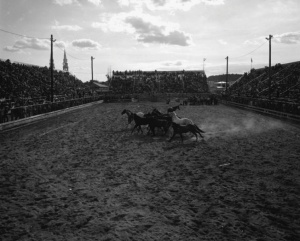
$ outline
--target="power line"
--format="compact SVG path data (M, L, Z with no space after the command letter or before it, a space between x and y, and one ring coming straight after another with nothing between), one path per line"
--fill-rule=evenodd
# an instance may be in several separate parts
M16 33L11 32L6 30L0 29L0 31L14 35L28 38L37 39L50 39L48 38L41 38L29 36Z
M258 47L252 51L248 53L238 57L231 58L231 59L235 59L243 57L248 55L254 52L258 49L262 47L262 46L268 42L269 41L266 41Z

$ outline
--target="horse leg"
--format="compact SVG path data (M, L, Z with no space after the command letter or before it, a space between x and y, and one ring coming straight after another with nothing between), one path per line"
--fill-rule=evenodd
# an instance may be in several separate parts
M182 142L183 144L183 137L181 132L180 134Z
M197 131L195 132L199 134L201 138L204 138L199 130L195 130Z
M196 137L196 142L198 142L198 137L196 132L193 132L193 133Z
M169 128L166 126L162 129L164 129L164 133L163 136L167 134Z
M154 137L155 135L155 127L152 127L151 130Z
M176 132L174 132L173 135L169 140L170 143L171 141L174 137L176 134Z
M139 126L140 128L141 133L143 134L143 130L142 130L141 126Z
M138 125L136 124L133 129L131 133L132 134L135 129Z

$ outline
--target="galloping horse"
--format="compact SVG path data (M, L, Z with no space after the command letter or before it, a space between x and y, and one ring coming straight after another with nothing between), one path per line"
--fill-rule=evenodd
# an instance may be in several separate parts
M176 123L177 124L182 126L187 125L192 125L196 127L196 129L202 133L206 133L203 131L195 124L194 123L193 121L187 118L178 118L178 117L175 112L171 112L170 114L172 118L172 122Z
M122 114L127 114L128 118L128 125L132 123L131 122L135 119L133 118L134 114L134 113L127 109L124 109L121 114L124 115ZM139 115L137 116L143 117L144 115L144 113L140 112L139 112L135 114Z
M174 112L170 112L170 116L172 117L172 122L173 122L180 125L186 125L190 124L194 125L193 121L187 118L178 118L177 114Z
M173 135L169 140L170 143L172 139L173 139L176 134L179 134L181 138L181 139L183 143L183 138L182 134L190 132L194 134L196 138L196 141L198 141L198 137L197 134L199 134L202 139L204 137L200 134L204 132L202 131L195 125L190 124L186 125L179 125L173 122L172 121L172 126L174 131L173 134Z

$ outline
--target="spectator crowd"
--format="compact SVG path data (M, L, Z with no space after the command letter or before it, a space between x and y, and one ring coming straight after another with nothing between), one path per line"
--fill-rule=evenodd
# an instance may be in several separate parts
M191 104L215 104L219 102L215 95L208 95L209 89L206 74L202 71L139 71L114 71L105 84L109 87L109 96L113 99L113 95L131 98L133 96L144 94L153 96L179 94L186 96L186 100ZM271 108L296 114L300 114L300 62L285 64L277 64L271 68L271 82L269 82L269 68L267 67L258 70L252 69L250 73L246 73L229 87L225 97L229 100L245 104L258 105L264 108ZM48 67L42 67L18 63L11 63L10 60L0 60L0 123L6 121L5 117L10 110L22 106L29 106L47 104L51 98L51 86L50 71ZM54 70L54 82L53 86L55 98L54 102L64 101L91 96L96 92L95 86L92 81L84 83L68 72ZM42 111L49 111L49 107L45 107ZM26 116L25 111L18 116ZM76 103L67 103L67 106L71 106Z
M118 71L113 71L113 75L109 80L110 89L116 93L121 93L125 94L134 93L207 93L208 91L207 79L205 74L201 71L186 71L126 71L122 72Z
M15 119L21 118L35 114L45 113L54 109L59 109L63 108L62 103L56 106L52 105L52 108L46 107L51 99L51 86L50 71L48 67L41 67L33 65L29 65L20 63L13 63L9 60L0 60L0 123ZM53 70L53 82L54 102L58 102L90 96L92 95L93 88L90 82L84 83L68 72ZM73 103L67 103L68 106L76 105L79 104L75 102ZM19 107L27 106L26 110L19 108ZM37 108L33 108L34 105Z
M17 102L23 105L27 101L46 100L50 100L51 87L50 72L48 67L42 67L31 65L12 63L8 60L4 61L0 59L0 99L9 99L16 103ZM66 72L54 70L53 74L54 76L54 81L53 86L55 95L59 96L63 96L66 98L70 98L82 93L85 88L84 83L80 80Z
M259 107L277 110L294 114L300 114L300 61L287 64L277 64L271 68L270 74L271 78L269 80L269 68L267 67L258 70L252 69L250 73L246 73L228 88L227 99L228 100L245 104L258 105Z

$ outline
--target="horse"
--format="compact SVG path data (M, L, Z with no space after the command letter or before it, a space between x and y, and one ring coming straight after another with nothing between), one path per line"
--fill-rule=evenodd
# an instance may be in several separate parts
M178 118L177 114L175 112L171 112L169 113L172 118L172 121L177 124L182 125L186 125L190 124L194 125L193 121L187 118Z
M133 113L129 110L128 109L124 109L121 113L123 116L123 114L127 114L128 118L128 125L132 122L134 118L133 119L133 114L135 113ZM143 117L144 115L144 113L140 112L139 112L135 114L139 115L137 116Z
M159 116L163 115L163 113L162 113L158 110L155 108L154 108L151 113L152 115Z
M133 113L129 110L125 109L121 112L122 116L123 114L127 114L128 118L128 126L133 120Z
M149 125L149 118L143 117L138 116L136 113L133 113L133 118L135 122L135 125L133 129L132 130L131 135L135 129L135 128L139 128L139 130L143 133L142 129L141 128L142 125Z
M173 134L174 135L170 138L169 143L173 139L176 134L180 134L182 142L183 142L183 138L182 134L185 133L191 132L192 133L196 136L196 142L198 141L198 137L197 134L201 135L199 136L203 138L205 138L200 134L205 132L201 130L197 127L198 126L192 124L184 125L180 125L173 122L172 121L172 126L174 131Z
M159 111L158 111L155 107L151 113L152 116L153 114L153 116L169 120L171 121L170 116L169 114L164 114Z
M171 112L170 114L172 118L172 122L173 122L180 125L194 125L197 129L199 131L204 133L193 121L187 118L178 118L177 114L175 112Z
M149 127L154 137L155 135L155 130L156 126L158 128L162 128L164 132L164 136L168 131L170 126L171 126L171 122L165 119L155 118L156 117L152 117L148 118L149 120Z
M168 108L168 113L173 112L177 110L180 110L179 106L181 105L179 105L172 107Z

